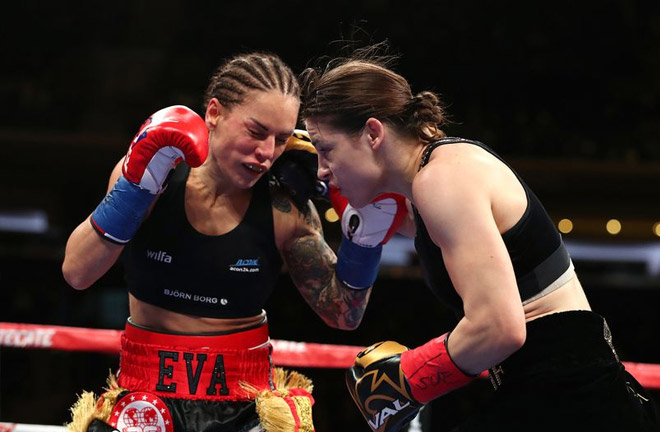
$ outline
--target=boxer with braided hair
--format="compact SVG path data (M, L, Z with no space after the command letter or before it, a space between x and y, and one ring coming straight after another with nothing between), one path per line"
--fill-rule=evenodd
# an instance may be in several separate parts
M68 239L62 270L65 278L75 289L88 289L122 257L128 287L130 316L124 332L118 376L110 378L108 391L98 399L86 392L77 404L69 431L95 432L157 425L163 431L231 431L312 432L310 381L298 374L272 370L265 305L285 264L300 293L323 321L332 327L349 330L357 327L365 310L373 280L357 287L335 274L336 255L324 240L319 216L310 198L317 192L316 155L304 130L294 133L299 111L299 84L291 69L276 55L256 52L234 56L221 65L210 79L202 117L184 105L165 108L150 116L133 139L127 154L117 165L110 178L109 192L90 216L77 227ZM394 216L405 211L405 204L392 213L371 213L371 219L389 221L385 231L395 231L403 218ZM291 400L272 405L275 396ZM299 412L287 412L288 407L301 407ZM279 407L286 411L272 415Z
M467 384L488 368L496 390L493 402L459 427L460 431L531 431L546 430L651 431L660 429L655 409L645 392L622 365L612 345L611 336L604 318L592 311L560 235L535 194L493 150L478 141L446 136L443 130L447 118L436 94L426 91L413 95L407 80L387 66L388 57L381 56L383 44L377 44L350 57L333 59L325 67L306 69L301 76L303 118L319 157L319 178L339 189L352 205L360 207L382 193L394 192L407 197L413 206L416 229L415 243L427 285L455 311L458 325L423 345L412 349L391 341L376 343L360 353L347 374L347 388L372 430L382 432L399 431L425 404Z

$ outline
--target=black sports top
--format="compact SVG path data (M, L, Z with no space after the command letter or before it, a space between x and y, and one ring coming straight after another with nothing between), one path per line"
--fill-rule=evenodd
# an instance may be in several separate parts
M237 318L259 315L272 291L280 274L282 262L275 244L271 202L267 175L254 186L250 203L242 221L231 231L223 235L213 236L201 234L191 226L186 217L184 199L186 182L191 168L182 162L174 172L165 191L159 198L152 212L126 247L123 254L126 281L130 293L140 300L172 311L201 317L224 318Z
M519 221L502 236L512 262L521 298L525 303L546 294L559 287L558 279L566 275L568 270L572 270L572 263L559 233L541 203L535 195L516 173L512 170L524 188L527 198L527 208ZM432 240L417 210L413 206L416 226L415 246L419 256L425 281L439 298L447 303L459 317L463 315L462 300L454 288L444 264L440 248ZM480 142L457 138L445 138L430 144L423 156L421 166L426 166L432 151L440 145L466 143L479 146L506 164L502 159L489 148Z

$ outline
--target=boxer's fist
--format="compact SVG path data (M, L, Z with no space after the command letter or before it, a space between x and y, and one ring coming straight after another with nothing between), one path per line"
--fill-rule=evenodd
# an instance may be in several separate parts
M122 166L122 174L111 190L93 212L90 221L94 229L105 239L118 244L125 244L133 237L154 199L164 188L170 172L184 159L192 168L201 165L208 155L208 132L204 120L189 108L182 106L172 106L154 113L142 126L132 142Z
M122 174L129 181L154 194L160 193L170 172L182 159L192 167L197 167L204 162L208 154L208 131L203 119L193 111L186 107L180 105L165 108L156 112L145 121L131 143L122 167Z
M318 158L316 150L312 144L307 131L300 129L296 129L287 141L284 152L273 164L271 173L279 185L286 189L293 201L299 209L305 209L310 198L324 197L327 193L327 186L317 177L318 163Z
M330 187L330 199L336 212L340 216L343 234L352 242L361 247L372 248L385 244L399 228L407 215L406 198L400 194L392 193L386 193L378 196L367 205L361 208L355 208L349 204L346 198L341 195L338 189Z
M395 342L387 341L372 345L359 353L353 366L346 371L346 381L349 392L372 430L378 432L394 432L399 430L415 417L423 405L417 402L412 396L409 385L400 367L401 354L407 351L407 348Z
M393 193L381 194L370 203L362 208L355 208L349 204L345 197L341 196L336 188L330 187L330 199L336 212L341 218L343 237L337 255L336 275L346 285L354 289L363 289L371 287L376 280L382 252L382 245L386 243L402 224L407 214L406 199L402 195Z
M410 421L426 403L456 389L466 385L477 377L467 375L454 363L447 349L448 333L431 340L425 344L413 349L409 349L395 342L382 342L372 345L358 354L354 364L346 373L346 379L349 391L372 430L379 432L395 432Z

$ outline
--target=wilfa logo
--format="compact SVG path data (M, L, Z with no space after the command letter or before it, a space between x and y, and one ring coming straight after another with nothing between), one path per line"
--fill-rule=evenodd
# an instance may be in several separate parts
M229 270L235 272L259 272L260 270L259 259L238 259L237 262L229 266Z
M380 428L390 416L394 416L402 410L410 405L410 401L402 405L401 400L397 399L393 401L393 407L385 407L380 411L375 413L372 419L367 422L373 430Z
M146 253L148 258L157 261L165 263L169 263L168 264L172 262L172 256L167 254L165 251L155 251L147 250Z

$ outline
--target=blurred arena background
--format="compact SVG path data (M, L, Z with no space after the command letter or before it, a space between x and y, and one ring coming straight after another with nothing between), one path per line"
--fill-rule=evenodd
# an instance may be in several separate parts
M531 2L521 0L489 3L470 0L410 1L366 0L325 2L187 1L46 2L26 0L4 6L0 36L3 66L0 71L0 321L119 329L127 317L127 307L120 267L113 270L87 291L76 292L64 282L60 270L66 237L104 195L108 175L144 118L161 107L181 103L201 112L203 91L211 73L225 55L256 49L276 52L299 73L314 58L338 53L341 39L388 40L401 57L396 68L412 81L413 90L432 89L443 95L453 122L448 134L484 141L508 159L539 196L564 235L593 309L607 317L621 358L627 361L660 364L660 3L654 0L606 0ZM273 339L365 346L380 339L393 339L415 346L449 329L453 319L424 287L410 242L398 237L386 250L385 261L362 327L353 333L330 330L310 311L284 274L268 309ZM100 391L109 370L117 366L116 356L48 351L29 351L0 347L0 421L60 425L68 419L68 408L82 389ZM342 370L303 369L315 382L317 432L336 430L369 431L345 389ZM489 385L485 380L433 404L431 415L460 419L487 397ZM339 228L327 222L324 229L332 242L339 242ZM651 395L660 405L660 391Z

